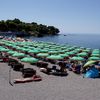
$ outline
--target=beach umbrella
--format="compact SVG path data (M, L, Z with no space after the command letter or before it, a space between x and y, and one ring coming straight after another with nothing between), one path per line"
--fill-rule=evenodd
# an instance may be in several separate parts
M0 48L1 53L2 52L6 52L10 50L5 48L4 48Z
M85 58L79 57L72 57L71 60L83 61L84 59Z
M13 54L18 52L14 51L10 50L12 51L8 51L7 53L12 55Z
M99 57L100 55L100 54L92 54L91 56Z
M76 55L80 56L84 56L82 57L89 55L85 52L83 52Z
M90 57L89 60L100 60L100 58L98 57Z
M26 48L28 49L25 48L23 48L20 50L26 52L30 50L31 49Z
M85 52L90 52L90 50L86 49L81 51Z
M90 66L96 62L97 61L90 60L92 61L88 61L87 63L84 63L86 64L82 67L85 68L87 67Z
M49 54L58 54L58 51L48 51Z
M91 50L89 51L93 50L90 48L86 48L86 50Z
M72 51L71 52L67 52L66 54L71 55L75 54L77 52Z
M31 57L26 57L20 60L23 62L30 63L34 63L38 62L38 59Z
M36 54L40 52L39 50L30 50L27 52Z
M66 54L58 54L62 57L68 57L69 55L65 53Z
M47 53L49 51L45 49L41 49L40 52L43 53Z
M92 54L99 54L100 52L99 50L94 50L93 49Z
M63 59L64 58L59 55L52 55L47 57L48 59L57 60Z
M58 53L63 53L61 54L65 53L65 50L59 50Z
M80 49L85 49L85 47L80 47Z
M13 44L8 43L4 43L6 47L7 46L12 46Z
M23 57L27 56L23 53L19 53L17 52L12 55L14 57Z
M39 57L46 57L50 54L46 53L40 53L36 55Z

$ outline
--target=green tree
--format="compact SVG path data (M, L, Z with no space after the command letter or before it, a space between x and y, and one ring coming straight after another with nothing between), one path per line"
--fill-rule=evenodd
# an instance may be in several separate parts
M41 24L37 24L36 22L28 23L23 22L16 18L13 20L9 20L3 21L5 20L0 21L0 31L5 31L6 32L7 31L18 32L22 33L21 32L27 33L31 35L38 36L53 35L55 35L59 33L59 29L58 29L53 26L48 26Z

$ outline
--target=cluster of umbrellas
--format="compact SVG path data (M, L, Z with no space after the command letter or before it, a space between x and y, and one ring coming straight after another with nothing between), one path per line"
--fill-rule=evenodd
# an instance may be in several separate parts
M94 49L92 52L91 57L90 56L89 60L100 60L100 50L98 49Z
M66 45L62 45L50 42L41 42L43 41L37 42L35 41L31 42L27 41L26 43L26 41L22 42L18 41L17 42L1 39L0 42L0 52L5 52L9 54L10 56L20 58L21 63L22 62L31 63L35 63L39 61L41 57L42 58L54 60L66 60L66 58L71 61L80 61L84 63L85 62L86 62L83 67L83 68L87 68L89 66L93 64L97 61L100 61L100 51L99 49L95 49L87 48L76 46ZM97 73L99 73L98 70L94 69L90 70L86 75L86 77L90 75L91 74L89 73L93 73L91 75L95 75L98 76ZM32 54L33 56L30 55Z
M67 57L69 57L70 60L84 61L86 56L87 58L88 56L88 60L100 60L100 51L99 49L95 49L93 50L89 48L80 47L76 46L66 45L61 45L50 42L35 42L37 41L30 42L26 41L28 42L21 42L17 41L17 42L5 40L1 39L3 40L0 40L1 47L0 45L0 51L6 52L12 56L15 57L24 57L20 60L22 61L31 63L34 62L34 63L39 61L40 60L33 57L31 57L28 55L30 53L34 54L38 57L43 58L43 57L48 59L57 60L63 59ZM27 52L28 54L26 54L24 53Z

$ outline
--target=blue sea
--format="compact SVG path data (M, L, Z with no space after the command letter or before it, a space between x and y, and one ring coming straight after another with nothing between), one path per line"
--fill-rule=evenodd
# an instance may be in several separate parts
M79 46L89 48L96 49L100 49L100 34L75 34L77 33L69 34L62 34L64 33L60 34L56 36L48 36L39 38L35 37L30 36L32 37L27 37L27 38L32 40L33 41L40 41L53 42L59 44L68 44L74 46L72 45ZM9 34L8 37L10 37Z
M67 35L61 34L57 36L49 36L40 38L32 37L28 38L31 39L33 41L41 41L52 42L60 44L66 44L80 46L88 48L96 49L100 49L100 34L76 34L72 33L74 34L65 34Z

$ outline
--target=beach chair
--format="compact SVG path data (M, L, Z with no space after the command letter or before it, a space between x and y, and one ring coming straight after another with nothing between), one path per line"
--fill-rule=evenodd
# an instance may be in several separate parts
M24 78L31 77L34 75L36 75L36 70L35 70L32 68L26 68L22 70L22 75Z
M16 64L15 62L12 66L13 70L16 71L22 71L24 68L24 64L18 63Z
M42 80L42 77L39 75L33 75L32 77L19 79L14 79L14 83L17 84L18 83L22 83L33 82L33 81L37 82Z

